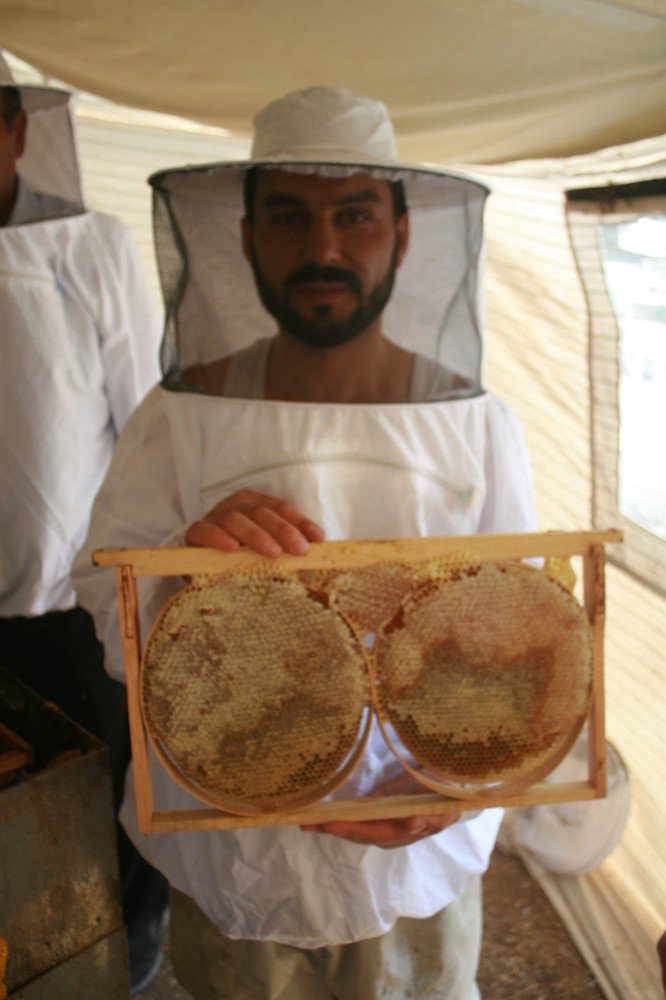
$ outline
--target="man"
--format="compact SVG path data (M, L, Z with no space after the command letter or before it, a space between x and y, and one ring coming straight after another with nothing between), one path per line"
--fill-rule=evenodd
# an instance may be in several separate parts
M93 499L105 475L119 433L133 410L157 379L161 322L130 233L115 219L83 208L69 94L49 88L14 85L5 63L0 60L0 313L2 317L3 367L0 413L2 421L0 511L3 529L0 551L0 664L110 744L115 798L119 805L129 749L124 689L109 679L90 616L77 605L70 577L71 563L86 534ZM124 909L129 928L132 977L140 985L155 965L160 947L158 924L167 900L163 878L148 868L119 828L119 845Z
M257 115L251 162L165 172L151 179L156 191L157 245L169 307L162 382L129 423L98 501L75 575L80 600L91 610L107 650L107 667L122 678L113 579L89 567L92 548L183 543L233 551L243 544L269 558L284 552L297 555L321 539L457 534L527 530L535 527L529 471L520 430L506 405L480 387L476 293L484 188L461 177L397 165L392 129L384 105L338 88L313 88L276 101ZM215 833L138 836L130 781L122 816L131 837L172 884L172 942L175 972L194 997L272 998L477 997L475 975L480 939L479 875L485 869L501 817L496 809L471 817L434 817ZM360 763L336 795L351 796L410 787L376 728ZM156 801L166 808L191 808L194 800L155 763L151 774ZM143 591L143 626L147 628L167 593L163 583ZM245 200L240 256L232 220L239 217L241 189Z

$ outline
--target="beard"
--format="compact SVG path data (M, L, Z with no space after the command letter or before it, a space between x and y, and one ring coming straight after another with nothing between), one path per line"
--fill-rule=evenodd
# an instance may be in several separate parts
M398 249L397 240L386 275L366 294L357 274L347 269L334 266L320 266L313 263L307 264L291 273L285 280L281 289L276 289L269 284L261 270L253 253L251 262L257 291L263 306L276 321L282 330L308 346L323 348L337 347L350 341L370 325L381 313L390 299L394 287ZM346 318L337 319L331 315L331 308L327 304L315 307L311 316L305 316L290 304L290 292L300 284L315 281L325 281L346 285L356 298L357 306Z

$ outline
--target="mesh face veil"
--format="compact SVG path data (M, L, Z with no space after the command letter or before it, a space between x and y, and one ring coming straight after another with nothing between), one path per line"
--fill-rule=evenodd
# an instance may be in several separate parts
M75 208L83 210L84 206L73 112L71 106L72 95L66 91L51 87L16 83L5 60L0 56L0 88L4 85L16 86L20 92L22 105L28 116L28 126L25 151L17 164L18 175L33 189L43 194L61 198Z
M245 212L242 194L246 172L250 167L337 179L361 174L377 180L402 182L409 215L409 249L396 275L394 288L382 317L383 334L400 346L435 361L463 378L465 395L479 392L482 345L479 300L483 207L488 192L482 185L454 173L399 165L390 122L384 105L336 88L315 88L275 101L257 115L252 160L162 171L153 176L155 244L167 316L161 364L166 388L191 389L183 373L194 368L205 374L197 379L198 391L221 392L219 386L205 380L206 365L274 334L277 325L259 301L252 269L243 255L239 223Z

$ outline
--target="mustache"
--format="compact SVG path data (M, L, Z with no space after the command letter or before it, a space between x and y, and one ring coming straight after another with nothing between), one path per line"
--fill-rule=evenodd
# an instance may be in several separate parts
M355 273L346 269L337 267L332 265L322 266L310 263L306 264L292 272L285 280L284 289L288 292L300 284L315 282L328 282L347 285L350 290L358 295L362 294L362 283Z

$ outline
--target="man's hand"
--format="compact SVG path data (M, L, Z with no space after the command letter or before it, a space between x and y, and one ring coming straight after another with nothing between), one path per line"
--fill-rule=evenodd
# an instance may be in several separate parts
M301 555L307 551L309 542L323 540L325 536L323 529L285 501L249 490L241 490L217 504L202 519L191 524L186 535L188 545L216 548L228 552L235 551L242 545L264 556L271 558L282 554Z
M409 845L440 832L457 821L460 816L460 811L440 815L412 816L404 818L361 821L338 821L319 824L301 825L302 830L334 835L357 843L377 846L386 849ZM405 772L379 786L373 793L374 796L384 796L421 793L427 791Z

